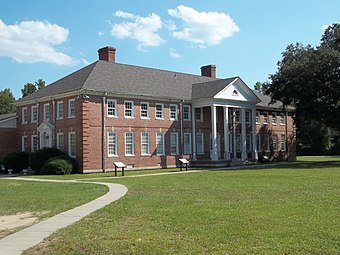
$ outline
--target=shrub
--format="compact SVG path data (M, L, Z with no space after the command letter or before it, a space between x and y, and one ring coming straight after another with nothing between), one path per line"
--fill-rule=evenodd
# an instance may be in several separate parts
M52 158L56 157L67 156L65 153L56 148L45 148L40 150L39 150L30 154L29 159L29 164L32 169L33 170L37 173L35 174L40 174L40 171L44 165L46 161L47 161Z
M28 166L28 157L29 157L27 152L23 152L17 151L16 152L12 152L6 155L6 156L3 161L4 164L6 169L13 169L13 172L19 172Z
M50 174L63 175L72 173L73 169L73 167L72 162L64 157L54 157L56 158L52 158L45 162L44 166L42 168L40 173L43 174Z

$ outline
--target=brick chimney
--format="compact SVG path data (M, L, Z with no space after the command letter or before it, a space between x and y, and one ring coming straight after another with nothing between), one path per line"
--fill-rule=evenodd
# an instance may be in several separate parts
M201 69L201 75L204 76L214 78L216 78L216 66L214 65L205 65L207 66L202 66Z
M99 60L107 61L110 62L115 63L115 54L116 50L115 48L110 46L106 46L98 50L99 58Z

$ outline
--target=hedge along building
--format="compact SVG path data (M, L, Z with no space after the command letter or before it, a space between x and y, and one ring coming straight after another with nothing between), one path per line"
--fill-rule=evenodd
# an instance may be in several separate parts
M99 50L99 60L23 98L16 102L18 119L17 130L21 143L21 150L30 152L45 147L56 147L77 159L81 172L92 172L112 170L114 161L122 161L131 168L171 167L177 165L179 157L185 157L196 163L228 164L232 162L244 162L250 160L255 160L264 155L271 157L295 158L295 130L292 117L295 109L287 108L284 112L279 102L269 105L270 98L252 90L238 77L223 79L216 79L216 66L210 65L201 67L201 76L115 63L116 48L106 47Z

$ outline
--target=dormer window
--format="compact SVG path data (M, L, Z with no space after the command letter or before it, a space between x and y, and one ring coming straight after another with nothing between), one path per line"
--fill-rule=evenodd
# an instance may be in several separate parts
M238 96L238 92L235 88L232 93L233 96Z

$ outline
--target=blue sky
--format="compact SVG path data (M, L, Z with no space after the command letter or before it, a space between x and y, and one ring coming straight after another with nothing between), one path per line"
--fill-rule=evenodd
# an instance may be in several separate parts
M97 49L108 45L116 48L116 62L195 74L200 74L200 66L214 63L217 67L217 76L221 78L239 76L252 88L257 81L266 81L269 74L276 72L276 64L288 44L298 42L305 44L317 45L323 33L323 28L327 25L340 22L340 0L291 0L279 1L265 0L254 1L226 0L164 1L128 0L120 1L108 0L86 1L68 0L48 1L37 0L16 2L5 0L0 3L0 90L10 88L16 98L21 97L21 88L28 82L34 82L39 79L43 79L49 84L97 60L98 58Z

